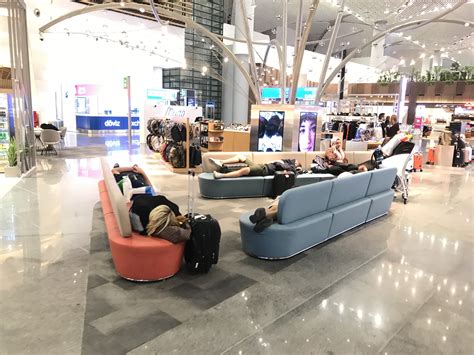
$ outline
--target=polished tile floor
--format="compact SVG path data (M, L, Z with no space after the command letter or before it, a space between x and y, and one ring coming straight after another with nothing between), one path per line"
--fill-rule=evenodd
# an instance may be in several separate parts
M220 262L208 275L192 276L183 271L171 279L158 283L138 284L120 279L115 273L109 252L96 183L101 177L98 155L107 155L110 162L126 163L133 161L145 166L155 184L185 210L187 177L172 174L159 163L134 147L130 154L125 140L113 138L92 138L70 134L67 147L56 157L39 158L37 173L20 181L0 199L0 354L170 354L260 354L470 354L474 353L473 312L473 174L471 169L443 169L427 167L423 172L412 175L409 204L405 205L396 198L389 215L285 261L263 261L249 257L241 251L237 219L241 212L269 203L268 198L208 201L197 198L196 210L210 213L218 219L223 230Z

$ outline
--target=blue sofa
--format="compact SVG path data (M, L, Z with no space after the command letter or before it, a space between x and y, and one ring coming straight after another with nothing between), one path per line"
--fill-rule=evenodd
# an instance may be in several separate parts
M264 259L283 259L291 257L344 232L388 213L393 199L393 192L391 188L397 172L395 168L388 168L358 174L348 177L331 180L299 187L285 191L280 198L278 209L278 221L261 233L253 232L254 225L248 220L253 211L240 216L240 226L243 249L249 255Z
M316 155L324 157L324 152L286 152L270 153L258 152L230 153L227 152L223 153L207 153L203 155L203 171L198 178L201 196L207 198L218 199L229 198L273 196L273 176L259 177L246 177L219 179L216 180L212 174L213 168L209 162L209 158L226 159L238 154L244 155L255 163L264 163L278 159L297 159L302 165L305 170L310 170L312 161ZM330 174L303 174L297 176L295 186L302 186L335 178ZM349 159L349 163L359 164L370 159L372 151L362 151L360 152L347 152L346 155Z

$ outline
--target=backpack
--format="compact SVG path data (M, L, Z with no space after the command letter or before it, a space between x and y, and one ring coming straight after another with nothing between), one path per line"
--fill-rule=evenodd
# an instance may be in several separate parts
M325 159L317 155L316 155L312 162L312 168L314 168L318 170L325 170L328 168L328 164Z

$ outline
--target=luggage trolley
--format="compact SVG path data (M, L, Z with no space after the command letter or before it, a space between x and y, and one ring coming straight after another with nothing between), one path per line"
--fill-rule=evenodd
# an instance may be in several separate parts
M408 165L412 158L413 152L408 154L402 154L394 155L384 159L380 166L384 168L393 167L397 168L397 175L393 187L395 191L401 193L405 205L408 200L408 194L410 174L407 170Z

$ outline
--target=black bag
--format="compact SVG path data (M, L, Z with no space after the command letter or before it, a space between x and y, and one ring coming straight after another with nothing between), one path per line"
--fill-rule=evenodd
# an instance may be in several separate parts
M194 200L194 172L188 171L188 191L192 190L191 194L188 198L188 212L187 216L191 227L191 233L190 238L186 243L184 254L186 264L189 271L197 273L207 273L213 264L217 264L218 260L221 231L218 221L210 215L206 215L194 214L193 210Z
M248 167L248 165L244 163L234 163L230 164L223 164L220 172L223 173L227 173L239 170L243 168Z
M458 147L458 145L456 141L455 146L453 159L453 163L452 166L455 167L462 167L464 164L464 151Z
M200 147L194 144L193 143L190 147L189 159L190 161L190 167L195 167L202 164L202 156L201 152Z
M273 198L275 198L280 195L285 191L293 187L294 187L296 178L294 172L290 172L276 171L275 174L273 181Z

